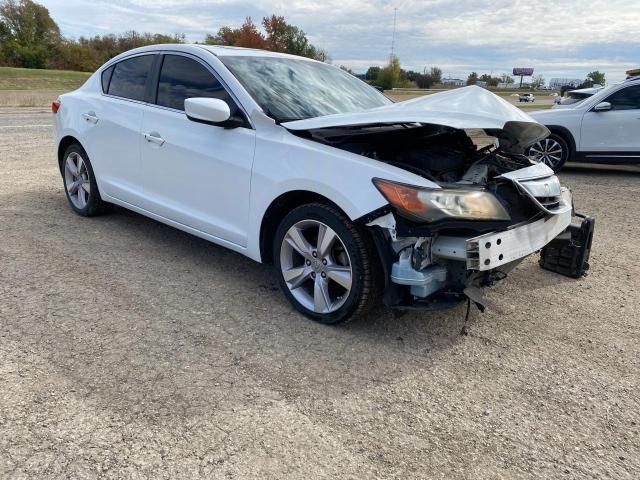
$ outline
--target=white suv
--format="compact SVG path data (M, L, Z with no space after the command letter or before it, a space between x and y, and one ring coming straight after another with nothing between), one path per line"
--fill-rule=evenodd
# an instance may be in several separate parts
M558 109L530 112L532 117L552 131L550 136L532 145L529 150L530 156L545 163L557 172L568 160L584 162L621 164L626 163L640 163L640 136L638 128L640 127L640 77L635 76L619 84L608 87L579 102Z

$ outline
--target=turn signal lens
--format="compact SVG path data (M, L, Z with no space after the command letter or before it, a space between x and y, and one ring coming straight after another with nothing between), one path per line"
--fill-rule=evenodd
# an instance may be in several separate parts
M482 190L469 190L454 188L446 188L430 189L406 185L376 178L373 182L382 194L392 205L398 209L398 213L415 220L430 222L449 218L475 220L510 220L510 216L503 206L493 194Z
M409 212L421 212L425 210L425 206L420 200L418 194L419 190L417 188L401 184L391 182L380 179L374 179L373 182L387 200L393 205L402 210Z
M53 100L51 107L52 113L57 114L57 113L61 106L61 104L60 100L55 100L54 102Z

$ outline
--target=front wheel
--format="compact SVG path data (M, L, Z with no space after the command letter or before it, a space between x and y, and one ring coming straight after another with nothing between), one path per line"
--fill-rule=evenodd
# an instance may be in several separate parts
M561 137L555 134L551 134L550 136L540 141L529 147L528 156L534 160L545 163L556 172L560 171L560 170L568 160L570 152L567 142Z
M337 208L321 203L314 203L298 207L285 216L277 230L274 243L274 260L280 285L286 297L297 310L316 321L326 324L336 324L364 314L375 304L378 298L377 291L380 285L379 260L367 232L355 225Z

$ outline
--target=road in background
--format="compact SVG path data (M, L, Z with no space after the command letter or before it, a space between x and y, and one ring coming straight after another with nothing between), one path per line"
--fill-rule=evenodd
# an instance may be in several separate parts
M577 208L598 217L590 276L576 281L541 270L531 257L488 293L491 306L483 316L473 311L470 337L459 336L465 308L429 313L411 313L398 317L383 309L360 321L336 328L317 325L294 312L277 288L271 268L121 208L101 218L79 218L68 208L53 155L50 114L4 112L0 117L0 478L194 478L201 475L213 478L640 478L639 406L640 231L637 203L640 192L640 170L633 168L570 168L560 176L574 191Z

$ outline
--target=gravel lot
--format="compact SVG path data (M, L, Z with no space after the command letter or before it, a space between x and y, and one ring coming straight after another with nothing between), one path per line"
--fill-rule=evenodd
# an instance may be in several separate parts
M295 313L277 289L270 268L123 209L101 218L83 219L68 209L52 154L50 116L31 109L3 110L0 119L0 478L432 478L568 478L640 478L639 278L640 274L640 168L571 168L560 176L573 189L579 209L597 216L591 274L577 282L542 270L532 257L489 293L492 305L484 315L474 314L470 337L459 336L465 309L395 316L383 309L364 321L337 328L319 326Z

